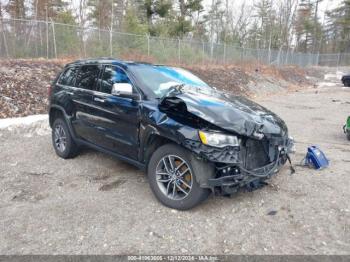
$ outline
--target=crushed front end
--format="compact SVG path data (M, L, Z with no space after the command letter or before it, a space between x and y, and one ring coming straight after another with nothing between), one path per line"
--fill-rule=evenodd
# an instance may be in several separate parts
M205 187L226 194L232 194L242 187L253 189L259 186L265 180L277 173L280 169L289 159L289 155L293 150L293 139L288 136L288 129L284 121L271 111L247 99L216 91L207 93L198 90L196 92L182 91L168 96L161 100L160 110L187 128L178 128L179 136L185 138L179 142L196 155L199 160L215 166L215 172L209 176L205 171L198 178L201 187Z
M211 154L207 154L207 156L210 161L214 161L216 168L215 178L208 179L208 185L210 188L214 188L224 194L230 194L237 191L238 188L245 187L252 190L261 186L265 180L276 174L289 158L288 154L291 153L293 145L293 139L286 137L271 137L260 140L255 140L250 138L242 139L240 146L235 148L227 148L223 149L222 154L226 156L230 154L230 159L236 159L233 161L220 161L220 155L217 159L213 159Z

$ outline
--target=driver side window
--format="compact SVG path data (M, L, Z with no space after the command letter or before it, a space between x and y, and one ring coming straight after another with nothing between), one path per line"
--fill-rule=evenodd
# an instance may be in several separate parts
M111 66L109 65L105 67L101 80L99 91L104 93L111 94L113 84L118 83L127 83L131 84L131 82L127 75L126 75L125 71L120 68L116 66Z

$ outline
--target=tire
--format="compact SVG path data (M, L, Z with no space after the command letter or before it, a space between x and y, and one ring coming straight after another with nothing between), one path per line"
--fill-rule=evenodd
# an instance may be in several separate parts
M347 134L347 138L350 142L350 131L348 131Z
M57 155L62 158L66 159L75 157L77 155L78 151L78 147L71 135L69 129L65 120L59 117L60 118L55 119L55 120L52 126L52 140L53 146Z
M187 210L192 208L204 201L210 195L210 190L206 188L201 188L195 177L199 174L198 170L203 169L203 166L199 167L197 164L193 164L191 160L192 158L191 153L183 148L174 144L167 144L162 146L153 153L149 162L147 172L150 186L154 194L159 201L166 206L174 209L183 210ZM165 182L171 179L175 182ZM168 172L166 171L168 166Z

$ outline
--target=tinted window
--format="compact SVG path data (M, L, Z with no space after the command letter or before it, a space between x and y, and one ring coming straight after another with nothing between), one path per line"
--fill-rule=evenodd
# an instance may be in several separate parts
M109 93L110 95L112 88L113 84L118 83L132 83L126 74L121 68L114 66L106 66L104 72L102 76L100 87L100 92Z
M85 88L83 89L93 90L95 87L96 82L98 78L100 70L100 67L96 65L87 65L81 67L78 74L77 79L75 86L79 88Z
M63 85L72 86L74 85L76 79L78 68L76 67L70 67L64 72L60 78L58 83Z

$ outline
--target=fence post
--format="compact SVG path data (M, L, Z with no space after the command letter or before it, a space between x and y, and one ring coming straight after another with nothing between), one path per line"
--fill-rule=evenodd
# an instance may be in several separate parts
M338 68L340 63L340 55L342 54L338 53L337 66L337 70L338 72Z
M52 19L53 18L50 18L51 22L51 24L53 32L53 36L54 48L55 57L57 60L57 48L56 44L55 29L54 23Z
M178 62L181 63L181 49L180 42L180 38L178 38Z
M8 49L7 41L4 28L3 21L1 18L1 25L3 37L4 43L4 47L7 58L9 58L9 54Z
M110 49L110 57L113 57L113 33L112 28L111 26L110 33L110 39L109 43Z
M83 55L85 59L87 57L86 50L86 44L84 39L85 31L84 25L80 27L81 33L81 38L83 50Z
M150 55L150 35L148 34L146 34L147 40L147 54L149 58Z
M224 41L224 46L223 59L223 64L227 63L226 62L226 44Z
M205 44L202 38L202 62L204 66L205 52Z
M49 29L48 20L46 20L46 54L48 60L49 58Z

